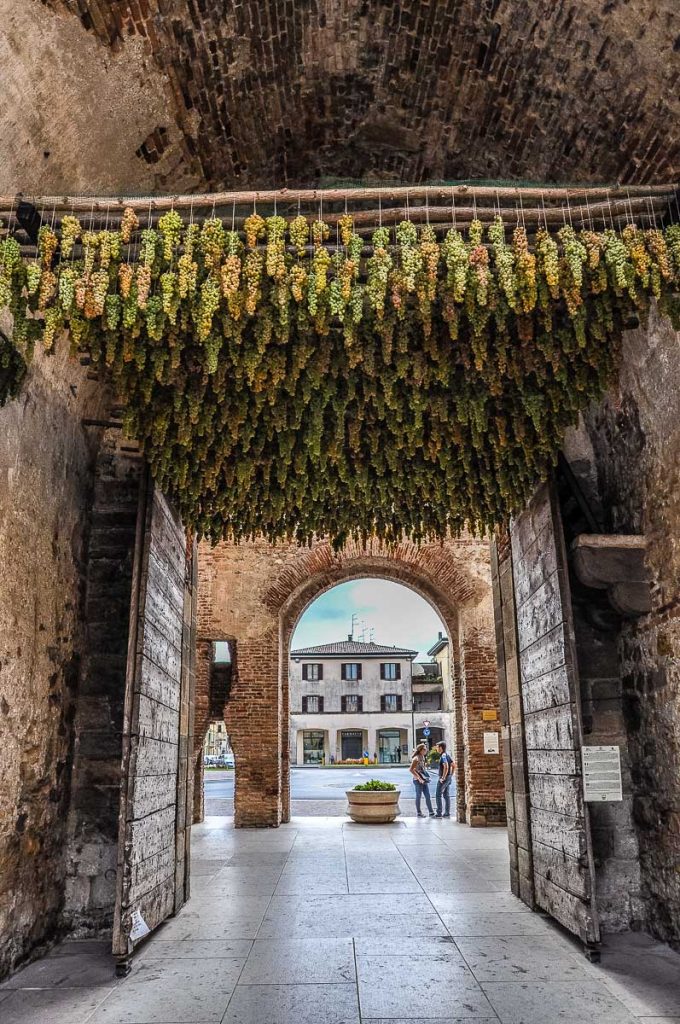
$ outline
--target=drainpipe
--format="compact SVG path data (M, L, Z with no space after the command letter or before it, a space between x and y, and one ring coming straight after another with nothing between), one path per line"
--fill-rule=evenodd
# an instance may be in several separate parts
M415 752L416 743L415 720L415 703L412 686L412 659L409 663L409 683L411 704L412 722L412 742L411 753Z

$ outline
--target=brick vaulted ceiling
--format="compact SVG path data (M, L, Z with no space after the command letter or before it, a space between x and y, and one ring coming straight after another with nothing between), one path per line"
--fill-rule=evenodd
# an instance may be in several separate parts
M66 67L80 45L119 82L127 69L139 92L138 123L130 127L130 109L120 112L130 159L124 182L160 190L302 184L330 178L396 178L407 180L478 178L526 178L539 180L644 182L671 179L680 169L680 5L673 0L300 0L27 0L44 18L59 19L59 59ZM110 100L99 109L98 119L116 116ZM55 176L60 185L68 183L67 166ZM31 61L17 46L12 60ZM15 0L0 0L17 17ZM84 67L82 88L93 78ZM128 94L120 102L136 104Z

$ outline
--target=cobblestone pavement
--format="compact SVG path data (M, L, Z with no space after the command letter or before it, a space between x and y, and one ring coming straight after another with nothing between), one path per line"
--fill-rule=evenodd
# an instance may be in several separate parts
M606 939L601 966L588 964L578 944L543 916L532 912L509 892L507 842L504 829L470 829L454 822L404 817L390 826L363 826L335 818L298 818L276 830L234 830L230 818L210 817L194 830L192 849L192 899L137 950L129 977L117 981L106 943L68 941L0 986L1 1024L429 1024L554 1024L668 1024L680 1021L680 957L639 934Z

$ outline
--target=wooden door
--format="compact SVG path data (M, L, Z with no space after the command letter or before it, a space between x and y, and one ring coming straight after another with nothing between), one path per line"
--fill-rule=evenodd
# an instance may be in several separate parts
M559 507L551 484L540 487L525 511L513 523L511 529L512 572L513 578L525 747L528 774L529 810L535 903L589 945L599 942L600 936L595 898L593 857L587 806L584 801L581 762L582 731L580 695L566 555Z
M195 631L195 552L193 546L188 559L183 525L147 473L140 489L131 607L125 699L121 796L119 823L116 906L114 911L113 954L126 959L138 942L178 909L188 896L188 850L192 803L190 761L192 720Z

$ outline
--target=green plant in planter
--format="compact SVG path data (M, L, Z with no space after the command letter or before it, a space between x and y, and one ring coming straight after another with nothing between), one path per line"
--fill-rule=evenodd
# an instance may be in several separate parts
M392 783L376 779L372 779L365 783L359 784L353 787L355 791L393 791L398 788Z

